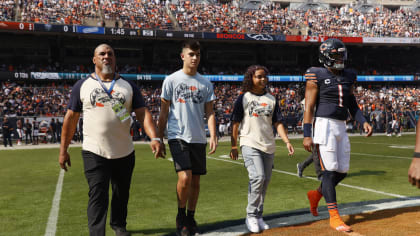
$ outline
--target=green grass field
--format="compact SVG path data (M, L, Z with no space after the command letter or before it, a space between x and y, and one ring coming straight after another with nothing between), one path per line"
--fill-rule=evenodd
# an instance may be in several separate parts
M0 150L0 235L44 235L60 170L58 164L58 149L17 150ZM338 203L345 203L394 198L393 194L408 196L418 196L420 192L407 182L407 172L413 152L415 140L414 134L398 137L377 136L369 138L359 137L351 137L352 146L351 165L348 177L342 182L348 185L370 189L381 192L374 192L342 186L337 187ZM168 160L170 156L169 151L166 159L155 160L148 145L136 145L136 165L133 176L129 206L127 229L135 235L164 235L175 231L175 216L177 211L175 190L176 178L172 162ZM209 158L207 163L208 174L201 179L201 191L196 216L199 225L207 227L226 221L240 220L244 218L247 199L247 172L243 165L243 161L230 161L227 157L230 147L229 142L219 143L218 151ZM293 158L288 157L283 142L279 141L275 161L275 169L283 172L274 171L266 198L265 209L266 215L308 207L306 196L307 190L316 188L320 183L312 178L296 178L296 163L305 159L309 155L303 148L301 139L291 140L297 150ZM72 157L72 168L65 174L61 197L56 235L88 235L86 209L88 198L88 187L84 176L80 148L73 147L69 149ZM315 177L313 166L308 166L303 175ZM113 231L107 225L107 235L113 235Z

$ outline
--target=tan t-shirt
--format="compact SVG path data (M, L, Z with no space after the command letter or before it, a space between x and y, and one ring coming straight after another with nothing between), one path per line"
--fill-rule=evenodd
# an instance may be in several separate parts
M237 101L235 102L234 109L232 116L233 121L241 122L239 129L240 146L244 145L255 148L266 153L270 154L274 153L276 148L275 144L275 140L273 132L273 127L274 123L283 121L283 119L275 97L268 93L261 95L257 95L247 91L246 93L238 97Z
M73 86L69 105L69 109L78 112L83 112L83 140L82 149L96 154L108 159L114 159L124 157L130 154L134 149L130 132L131 119L128 119L123 122L118 118L112 107L114 105L119 102L123 105L129 114L135 109L145 106L144 100L138 87L133 83L121 78L116 79L111 94L111 99L96 78L90 77L79 81ZM104 86L109 90L111 86L112 82L103 82Z

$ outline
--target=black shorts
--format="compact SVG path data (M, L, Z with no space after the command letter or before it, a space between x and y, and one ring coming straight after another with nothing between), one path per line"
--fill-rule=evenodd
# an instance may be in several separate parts
M188 143L180 139L172 139L168 141L170 149L175 168L176 172L187 170L191 170L193 175L205 175L207 171L206 170L206 144L198 143Z

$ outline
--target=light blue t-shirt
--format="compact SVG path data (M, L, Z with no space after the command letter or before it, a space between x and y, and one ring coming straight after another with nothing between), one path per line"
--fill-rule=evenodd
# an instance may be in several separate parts
M198 73L194 76L190 76L184 73L182 69L166 77L163 83L161 98L162 98L171 102L168 118L168 123L167 127L168 131L168 139L181 139L188 143L206 143L206 137L204 124L205 110L205 104L216 99L213 88L213 86L210 81Z

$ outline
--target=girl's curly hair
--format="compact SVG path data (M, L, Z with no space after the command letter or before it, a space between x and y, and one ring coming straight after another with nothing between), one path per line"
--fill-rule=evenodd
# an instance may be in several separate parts
M266 74L267 77L269 73L269 72L267 68L265 66L257 65L252 65L248 67L246 72L244 76L242 87L242 91L243 93L247 92L251 90L253 86L252 78L256 71L259 70L264 70Z

